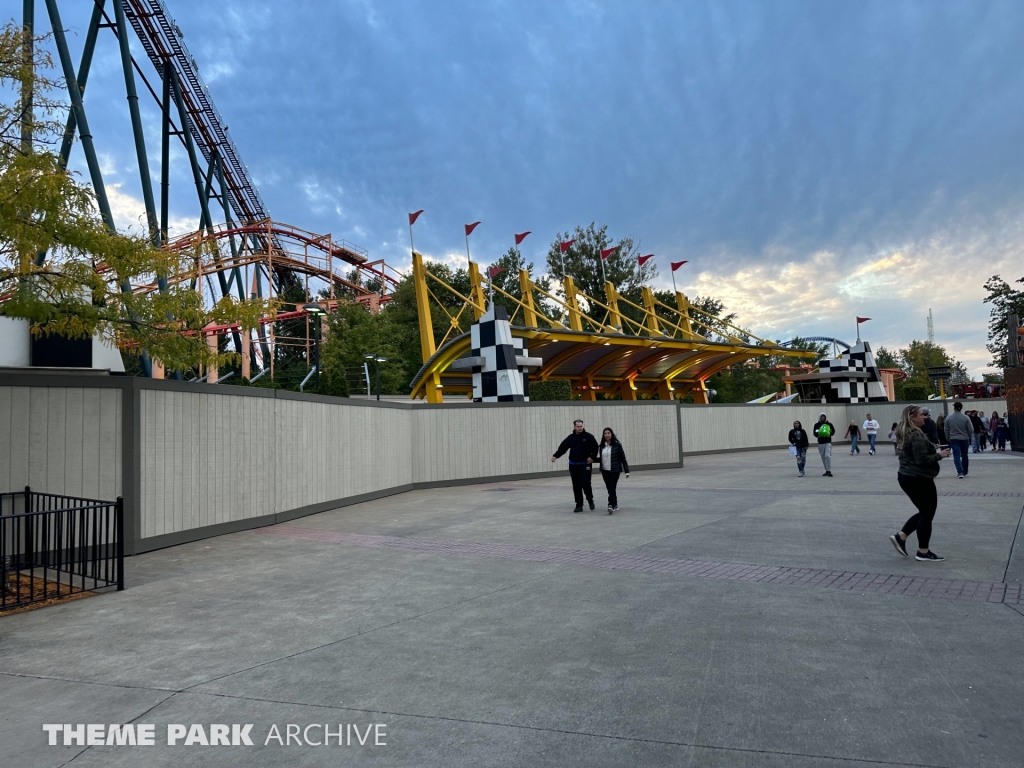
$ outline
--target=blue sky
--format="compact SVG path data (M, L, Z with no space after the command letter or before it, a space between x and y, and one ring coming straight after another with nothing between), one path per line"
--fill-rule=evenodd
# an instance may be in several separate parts
M486 262L509 247L513 232L533 230L521 250L538 264L556 232L594 221L656 253L665 287L669 260L690 259L677 275L686 292L717 295L755 332L776 338L815 334L852 340L854 315L873 317L863 334L876 345L899 346L926 335L926 310L934 309L936 338L979 375L988 361L983 283L988 276L1024 277L1024 2L689 2L290 2L165 0L274 218L355 242L400 268L408 265L407 211L426 209L416 228L417 248L437 260L464 260L463 223L483 220L473 237L474 257ZM104 34L85 101L122 221L137 220L142 206L115 39ZM172 207L179 230L193 229L197 212L184 158L176 157ZM61 3L74 51L81 47L88 4ZM155 129L148 138L155 173L160 147ZM144 102L148 122L156 126L155 112Z

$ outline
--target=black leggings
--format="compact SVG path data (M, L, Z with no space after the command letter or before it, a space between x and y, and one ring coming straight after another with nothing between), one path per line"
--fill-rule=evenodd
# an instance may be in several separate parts
M608 504L613 507L617 505L617 495L616 488L621 473L615 472L607 471L602 469L602 476L608 492Z
M898 481L901 488L919 511L909 518L902 528L902 532L907 536L916 531L920 550L928 550L932 527L932 521L936 512L937 504L937 491L932 478L912 477L898 474Z

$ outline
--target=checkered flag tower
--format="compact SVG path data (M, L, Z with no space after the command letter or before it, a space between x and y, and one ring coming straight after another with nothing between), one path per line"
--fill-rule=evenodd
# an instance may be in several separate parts
M507 311L503 306L495 305L492 300L487 312L470 328L471 338L470 356L453 362L452 369L472 371L473 402L505 402L528 401L528 371L542 365L542 359L529 357L524 338L513 338Z

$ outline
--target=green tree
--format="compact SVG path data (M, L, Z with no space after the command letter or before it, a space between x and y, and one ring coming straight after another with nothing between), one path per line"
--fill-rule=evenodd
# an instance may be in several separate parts
M551 293L551 280L546 276L534 276L534 264L525 260L518 249L509 247L509 250L493 263L481 269L498 268L505 270L494 277L494 287L522 301L523 296L519 280L519 272L524 269L528 272L535 284L547 292ZM523 310L517 303L506 298L496 291L493 296L495 304L505 307L514 325L523 325ZM547 301L541 293L535 291L533 296L535 308L544 313ZM550 317L557 313L549 313ZM544 321L539 321L542 327Z
M653 259L640 267L637 260L639 252L632 239L627 237L613 243L607 233L607 225L597 226L593 222L585 228L577 226L573 232L558 233L549 249L546 260L547 273L560 281L564 259L565 273L572 277L578 291L603 303L605 299L604 279L611 282L622 296L635 303L640 304L642 286L651 282L659 274ZM616 247L604 262L604 277L602 277L602 264L601 251ZM562 255L560 243L575 239L572 246ZM596 315L599 320L604 313L598 311ZM624 314L630 314L624 309Z
M203 305L201 297L184 281L170 286L166 292L141 293L122 288L155 282L158 277L180 273L195 254L175 254L156 249L145 238L116 234L100 219L92 189L80 182L50 149L64 129L52 116L64 106L48 94L60 87L60 81L46 76L52 64L41 48L46 38L37 38L30 49L22 29L8 23L0 34L0 177L0 314L30 321L32 334L84 338L98 334L128 350L144 350L174 371L210 363L229 364L235 356L211 350L197 330L210 323L240 322L243 328L252 329L271 307L263 301L238 302L227 297L211 308ZM25 117L31 127L31 138L21 135Z
M371 354L387 357L388 361L380 364L381 394L406 394L409 390L405 364L402 355L400 338L404 331L386 309L371 315L363 306L355 304L342 304L326 320L325 338L321 347L320 357L322 366L321 391L332 394L348 394L345 379L346 371L362 371L365 360L364 355ZM370 362L371 384L375 385L375 363Z
M879 347L874 354L876 365L880 368L901 368L900 362L896 354L893 353L884 347Z
M1019 290L1015 289L998 275L994 275L984 284L987 294L983 302L991 304L987 349L994 355L990 365L999 368L1005 368L1008 363L1007 356L1008 320L1010 313L1016 313L1019 321L1024 321L1024 289ZM1015 282L1024 286L1024 276Z

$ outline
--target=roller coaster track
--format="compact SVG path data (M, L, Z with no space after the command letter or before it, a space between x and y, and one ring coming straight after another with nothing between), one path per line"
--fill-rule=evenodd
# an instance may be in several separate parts
M183 41L183 33L168 13L162 0L125 0L125 16L135 31L142 46L157 72L163 72L165 63L174 68L178 77L193 139L208 163L216 151L222 160L226 186L234 210L243 222L255 222L269 218L269 214L234 144L228 134L224 120L214 104L194 58L188 51Z

